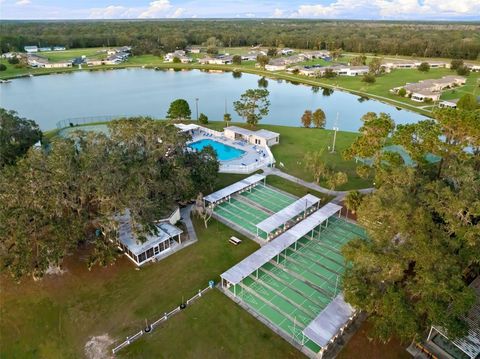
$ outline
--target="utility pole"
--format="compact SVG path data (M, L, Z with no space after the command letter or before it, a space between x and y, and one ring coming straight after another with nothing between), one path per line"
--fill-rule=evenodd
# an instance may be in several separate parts
M199 98L195 98L196 104L196 119L198 122L198 104Z
M338 123L338 117L339 115L337 111L337 118L335 122L335 124L333 128L334 132L333 144L332 148L331 153L334 153L335 151L336 139L337 131L339 130Z

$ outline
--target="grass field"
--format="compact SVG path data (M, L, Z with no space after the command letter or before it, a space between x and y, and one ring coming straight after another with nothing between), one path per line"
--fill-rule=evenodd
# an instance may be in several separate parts
M207 285L209 279L218 279L218 275L257 249L258 245L246 239L241 246L234 247L226 240L233 234L240 236L225 226L212 220L207 231L202 223L196 222L199 238L198 242L153 265L149 265L137 271L124 256L113 266L106 268L96 268L89 272L85 263L71 258L67 260L67 273L60 277L48 277L40 282L26 280L18 286L2 276L2 299L0 329L0 357L11 358L77 358L82 356L83 348L89 337L107 333L114 338L121 339L143 327L145 319L153 319L178 305L183 297L188 298ZM176 332L171 332L168 340L173 348L179 348L178 357L189 357L189 350L205 358L216 342L218 349L224 347L226 357L237 357L230 343L231 337L220 335L213 339L210 332L230 325L231 318L225 315L217 316L217 309L235 312L233 302L229 309L221 307L221 302L231 302L213 292L192 306L195 315L184 314L175 318L176 325L190 325L183 321L198 319L199 329L188 332L189 347L185 346L185 339ZM235 317L239 325L248 325L252 330L235 334L236 338L252 344L252 352L257 345L261 353L265 340L257 332L269 332L259 323L252 320L246 312L239 311ZM288 344L273 335L266 349L274 356L291 350ZM150 353L143 348L146 357L154 357L155 349ZM158 330L159 336L163 336L165 332ZM153 337L148 342L156 342Z
M305 168L304 161L305 154L311 151L317 151L324 148L323 159L337 171L345 171L349 178L348 183L338 188L338 190L346 190L370 187L372 185L371 181L362 179L355 173L356 165L354 160L348 161L343 159L342 154L344 150L348 148L358 135L358 133L348 132L337 132L336 153L330 153L327 148L333 143L333 131L311 128L293 127L270 125L259 125L258 128L263 128L280 133L280 144L272 147L272 152L277 162L277 167L284 171L307 181L313 181L313 177L309 171ZM207 126L220 131L226 125L222 122L212 122ZM326 186L323 181L319 185ZM241 127L242 124L235 123Z
M58 62L73 59L73 58L85 56L90 59L99 59L107 57L106 50L108 49L99 47L100 48L89 48L71 49L63 51L56 51L38 52L39 55L47 58L51 62Z

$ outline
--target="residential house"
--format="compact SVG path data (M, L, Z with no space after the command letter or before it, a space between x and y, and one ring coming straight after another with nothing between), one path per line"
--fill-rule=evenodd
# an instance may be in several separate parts
M441 108L457 108L457 101L458 103L459 99L453 99L451 100L444 100L439 102L438 106Z
M74 58L72 61L72 65L75 66L79 66L85 63L86 63L86 58L85 56L81 56L81 57Z
M347 66L343 65L333 66L323 66L316 65L312 66L303 66L305 67L297 66L288 70L292 72L298 69L298 73L305 76L314 77L318 77L323 76L328 69L331 70L336 74L340 76L358 76L366 74L369 72L368 66Z
M188 56L187 58L185 51L181 50L176 50L175 52L171 53L167 53L164 57L164 61L169 62L173 62L175 57L179 59L181 63L186 63L191 62L191 60Z
M24 48L25 52L30 53L34 53L38 52L38 47L36 46L25 46Z
M45 63L43 67L46 68L63 68L72 67L72 61L60 61L62 62L57 62L51 63L49 62Z
M6 52L1 55L1 58L10 59L16 57L17 57L17 53L15 52Z
M391 92L396 93L402 88L404 88L408 97L410 97L413 101L422 102L427 100L436 101L440 99L441 91L445 89L454 87L464 85L466 81L466 77L456 76L445 76L439 79L433 79L423 80L419 82L415 83L408 83L404 86L397 87L392 89Z
M280 56L281 55L288 56L293 54L294 52L295 51L289 48L285 48L279 51Z
M286 70L287 66L287 65L286 61L282 58L278 58L274 59L271 59L269 63L265 65L265 69L268 71L279 71Z
M45 63L46 65L48 63L48 59L44 57L38 55L32 54L28 54L27 58L27 62L29 66L34 67L40 68L41 67L45 67Z
M54 46L53 49L53 51L64 51L67 49L63 46Z
M480 70L480 64L477 63L465 62L465 67L466 65L468 69L469 68L470 71L475 72L479 72Z
M232 64L233 60L233 56L227 55L221 55L214 57L210 57L208 56L199 60L200 65L201 64L210 64L223 65Z
M319 51L307 51L302 53L302 54L305 58L309 60L318 59L324 59L328 61L331 59L330 54L330 52L325 50L321 50Z
M235 126L231 126L224 128L224 136L230 139L235 140L245 141L252 144L264 146L272 146L279 143L280 134L278 133L262 129L257 131L254 131L247 129Z
M104 60L91 59L87 59L86 62L87 66L96 66L105 65L105 64Z
M186 48L186 52L194 54L199 54L204 50L201 47L197 46L190 46Z
M367 66L349 66L346 74L348 76L357 76L364 75L368 73L369 73L369 67Z
M52 51L52 47L41 47L37 50L40 52Z
M434 69L435 68L450 68L450 63L443 61L418 60L417 60L397 59L399 60L386 60L382 63L382 67L384 68L387 73L394 69L415 69L419 67L421 63L425 62L429 64L430 68Z
M249 51L248 54L242 55L242 60L245 61L256 61L257 57L261 55L262 56L266 56L267 54L265 51L261 50L251 50L253 51Z

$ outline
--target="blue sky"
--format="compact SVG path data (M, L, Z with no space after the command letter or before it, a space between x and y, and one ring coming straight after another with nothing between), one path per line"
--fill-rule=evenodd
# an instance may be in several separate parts
M372 19L399 20L407 19L418 20L480 20L480 0L299 0L279 0L275 1L249 0L215 0L211 1L187 0L79 0L0 0L0 19L108 19L131 18L207 18L211 17L232 18L277 18Z

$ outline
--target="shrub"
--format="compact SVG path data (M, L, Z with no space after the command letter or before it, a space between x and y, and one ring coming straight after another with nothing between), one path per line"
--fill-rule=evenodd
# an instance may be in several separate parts
M466 66L464 65L462 65L457 68L457 74L461 76L468 76L470 72L469 68Z
M328 79L330 78L334 78L336 75L336 73L331 69L326 69L324 72L323 77Z
M449 67L453 70L457 70L460 67L464 65L464 61L461 59L453 59L451 62L451 66Z
M7 66L3 64L0 64L0 71L5 71L7 68Z
M407 92L406 92L405 88L400 88L397 93L399 96L404 97L405 97Z
M429 63L425 62L423 62L418 66L418 70L424 72L428 72L430 70L430 66Z
M181 60L177 57L175 56L173 59L173 63L181 63Z
M362 79L363 82L371 84L371 83L375 83L376 81L375 75L371 74L372 73L368 73L364 75Z
M18 64L20 61L16 56L8 59L8 63L13 64Z
M198 122L202 124L208 124L208 118L205 114L201 113L199 116Z
M242 61L242 59L240 55L234 55L232 59L232 63L236 65L241 65Z

